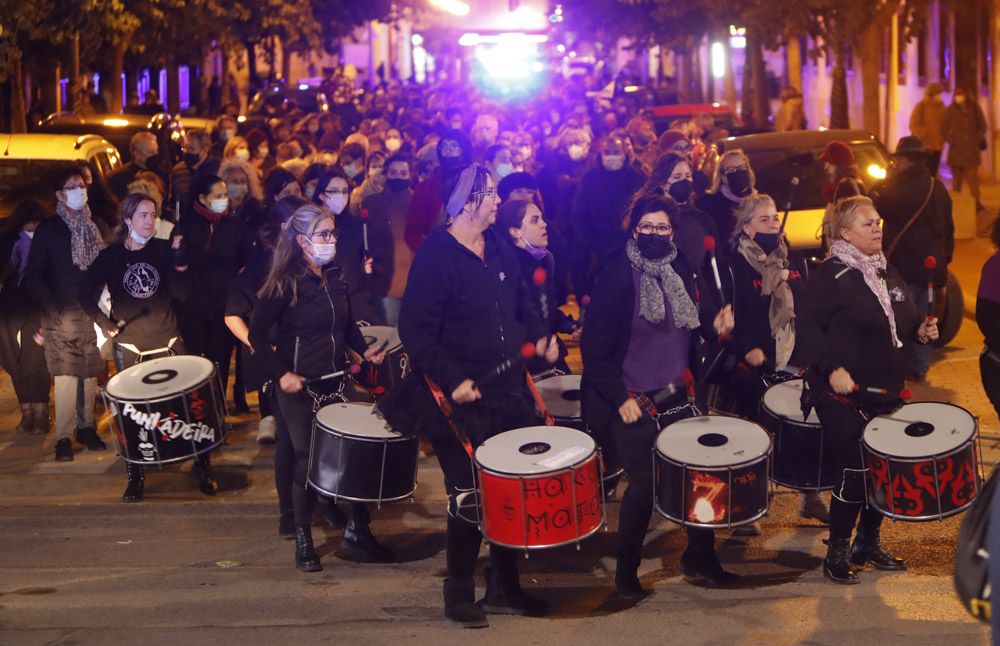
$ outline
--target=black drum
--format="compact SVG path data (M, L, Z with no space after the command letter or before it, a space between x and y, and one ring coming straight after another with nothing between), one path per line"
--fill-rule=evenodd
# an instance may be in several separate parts
M657 511L667 518L682 525L712 529L733 527L751 523L766 515L769 508L768 469L771 447L770 436L756 424L735 417L708 415L680 420L665 427L658 435L653 452L655 472L655 504Z
M416 487L416 481L419 441L417 437L400 435L394 432L383 419L375 414L373 405L365 403L337 403L322 407L317 413L314 421L307 477L308 484L321 493L336 499L380 504L404 499L412 495Z
M222 444L228 431L215 365L207 359L197 356L183 355L146 360L119 372L110 379L102 393L107 408L112 414L112 435L119 457L127 462L137 464L166 464L182 461L211 451Z
M775 483L795 489L807 491L830 490L837 484L838 479L831 452L824 450L824 430L814 409L807 419L803 419L800 402L804 384L803 379L791 379L773 385L765 392L761 404L759 418L762 426L771 434L774 444L771 479Z
M369 347L384 348L387 354L382 364L377 364L367 361L362 362L359 372L354 377L355 381L377 398L396 388L410 371L408 357L404 350L396 328L385 326L364 326L359 328Z

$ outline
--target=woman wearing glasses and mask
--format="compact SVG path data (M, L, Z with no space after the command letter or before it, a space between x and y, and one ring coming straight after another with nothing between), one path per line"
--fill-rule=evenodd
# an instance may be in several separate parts
M675 201L660 197L638 198L629 216L630 236L624 248L610 256L594 288L581 343L583 363L582 397L583 417L593 429L610 429L629 482L621 501L615 582L620 597L634 599L647 595L638 578L644 540L653 510L654 490L652 451L661 427L693 414L686 401L685 373L693 368L698 336L713 341L733 330L732 307L716 308L706 301L699 301L698 292L705 293L707 285L696 286L696 278L674 245L672 221L679 215ZM681 558L682 571L689 576L700 576L717 585L729 584L737 578L723 569L716 554L712 529L687 528L688 546Z
M755 178L749 159L741 149L735 149L726 152L721 156L715 181L710 191L697 200L697 206L712 217L722 240L731 239L735 229L735 212L741 201L755 192Z
M343 370L346 363L346 351L350 349L379 364L385 355L368 348L353 316L341 267L333 261L337 251L337 235L333 216L322 207L307 204L296 210L281 231L267 278L258 294L259 299L251 318L249 338L251 345L279 386L276 399L294 450L294 475L293 504L296 539L295 567L304 572L320 571L322 567L312 541L311 526L316 493L306 485L311 429L315 408L332 402L340 388L340 379L332 379L307 387L303 385L304 380ZM361 522L345 530L345 542L364 542L374 549L378 546L368 527L365 504L352 504L351 509ZM269 330L276 328L276 342L273 348ZM362 532L361 536L348 537L348 532Z

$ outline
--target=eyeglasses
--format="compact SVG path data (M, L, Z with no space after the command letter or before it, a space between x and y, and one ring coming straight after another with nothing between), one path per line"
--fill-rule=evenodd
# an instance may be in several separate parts
M728 175L736 172L743 171L748 171L750 167L746 166L739 166L737 167L731 167L724 169L721 171L724 175Z
M339 195L346 195L350 194L348 189L328 189L324 191L324 195L330 195L328 196Z
M497 193L496 188L482 191L472 192L470 193L470 197L486 197L484 196L496 197Z
M640 234L649 234L654 233L658 235L670 235L673 231L673 227L669 225L654 225L650 223L640 223L636 228Z
M322 242L327 243L332 240L336 240L337 236L336 230L330 229L332 230L317 231L312 234L309 238L319 238Z

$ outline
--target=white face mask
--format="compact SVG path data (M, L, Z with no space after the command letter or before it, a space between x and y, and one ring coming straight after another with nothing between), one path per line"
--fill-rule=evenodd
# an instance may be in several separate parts
M575 144L568 147L567 152L570 159L574 161L578 161L582 160L585 155L585 149L583 145Z
M338 215L345 209L347 202L347 196L340 194L333 195L324 197L324 202L328 209L336 215Z
M336 254L336 243L316 243L309 241L314 252L306 254L312 262L319 266L323 266L333 260Z
M85 188L75 188L65 191L64 191L66 198L66 205L73 210L81 210L87 203L88 197Z
M358 175L362 170L362 166L357 163L353 163L342 166L342 168L347 177L352 179Z
M235 157L243 161L248 161L250 157L250 153L248 149L244 148L240 148L235 151Z
M269 147L263 146L265 147L262 147L258 148L258 156L261 158L266 158L269 154Z
M210 210L216 213L221 213L225 212L228 207L229 203L229 198L227 197L222 198L210 200Z
M220 130L220 136L221 140L225 142L230 140L236 134L235 130L228 129Z
M602 155L602 163L605 169L612 172L619 170L623 167L625 159L625 155Z
M32 239L35 233L34 231L24 231L24 234L30 239Z
M502 179L514 172L514 168L512 164L501 163L496 165L495 170L498 179Z
M246 195L248 191L248 186L241 184L230 184L227 189L230 199L237 201L241 201Z
M393 152L399 150L402 144L401 140L398 138L390 138L385 140L385 146L388 151Z
M144 245L154 236L147 236L145 237L138 234L135 229L129 226L129 235L132 240L138 244Z
M526 161L532 157L532 146L521 146L520 149L521 155L523 160Z

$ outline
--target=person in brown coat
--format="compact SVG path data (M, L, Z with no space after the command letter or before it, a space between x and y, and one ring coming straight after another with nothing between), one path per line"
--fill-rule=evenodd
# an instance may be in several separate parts
M941 99L942 87L940 83L932 82L925 88L925 97L917 103L910 117L909 126L911 133L922 141L927 152L925 160L932 177L936 177L945 141L943 134L943 129L946 107Z
M981 197L978 174L981 161L981 153L985 148L986 121L982 110L974 98L961 87L957 87L954 94L954 102L946 109L943 125L943 136L949 147L947 162L953 173L953 191L961 192L963 181L967 180L978 210L985 210Z

